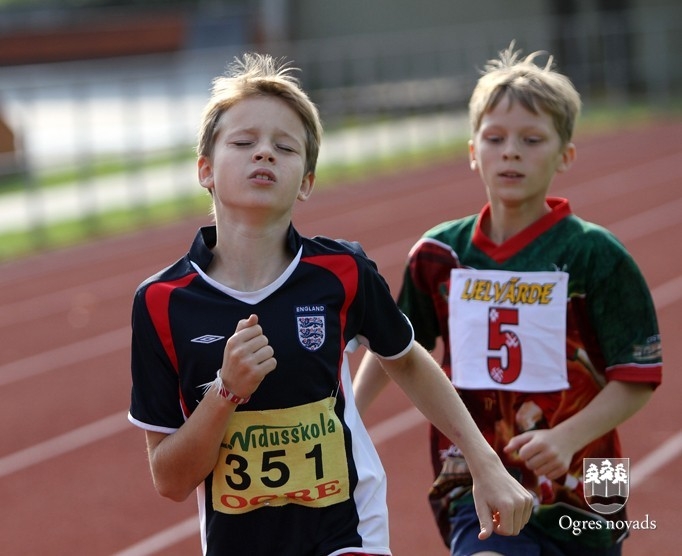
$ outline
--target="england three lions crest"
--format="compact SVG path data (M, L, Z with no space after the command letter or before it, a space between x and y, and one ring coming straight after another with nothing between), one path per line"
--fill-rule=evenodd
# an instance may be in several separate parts
M585 458L583 461L584 493L585 500L590 508L599 514L612 514L622 509L626 504L629 494L629 458Z
M321 348L325 340L325 306L303 306L301 307L296 307L297 332L299 341L304 348L310 351L315 351Z

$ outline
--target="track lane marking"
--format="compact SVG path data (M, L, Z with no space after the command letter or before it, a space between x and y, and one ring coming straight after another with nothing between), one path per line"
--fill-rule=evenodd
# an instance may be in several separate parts
M113 415L0 458L0 478L13 473L126 430L129 426L124 410ZM649 475L678 457L682 451L682 433L678 433L655 449L637 465L633 467L631 474L634 485L639 485L642 481L640 477ZM411 408L379 423L369 429L370 436L377 445L387 441L426 420L416 408ZM169 542L175 543L196 531L196 525L193 529L187 526L188 522L182 522L140 543L142 552L120 553L126 556L149 554L171 544L162 544ZM654 289L652 293L656 304L659 310L680 300L682 296L682 275ZM123 328L113 333L122 347L129 341L129 329ZM55 352L61 353L64 349L60 348L22 361L35 361L38 356L44 361L51 361L51 357L55 357ZM108 334L99 336L98 349L93 350L100 353L104 345L111 341ZM73 362L76 357L77 351L61 357L61 361L68 360ZM149 551L149 546L160 546L160 548ZM24 363L23 369L29 368L28 364ZM4 366L0 368L1 373L8 366ZM0 373L0 382L5 377Z
M178 543L193 535L199 537L200 533L199 528L199 517L194 516L163 530L121 551L114 554L113 556L145 556L155 554L162 550Z
M36 375L117 351L129 347L131 332L129 327L123 327L116 330L51 350L33 355L17 361L0 365L0 386L30 378ZM673 303L679 301L682 296L682 276L678 276L658 286L651 291L657 310L661 310ZM404 248L406 244L404 239L376 250L377 259L381 260L388 256L391 250Z
M110 333L104 334L92 339L32 356L11 364L0 366L0 385L22 380L54 369L126 348L130 340L130 330L126 327ZM0 477L20 469L16 462L22 462L23 466L27 467L85 445L124 430L127 420L123 419L118 427L112 426L112 419L124 413L117 413L25 449L0 458ZM405 430L421 415L415 407L384 421L372 429L373 439L379 443L394 436L401 427ZM657 310L661 310L679 301L682 297L682 276L679 276L653 289L652 293ZM73 436L82 435L82 439L75 443Z
M158 270L158 267L150 268L117 274L103 279L90 281L56 291L33 296L29 298L3 305L0 314L0 326L13 326L18 323L41 319L56 314L67 311L72 308L73 298L86 293L95 295L97 301L105 300L125 295L129 298L132 307L132 301L131 290L129 284L137 284Z
M671 461L678 456L682 448L682 433L678 433L676 436L665 442L645 458L636 466L632 468L632 482L636 484L641 474L647 475L659 468L667 462ZM659 309L679 300L682 287L682 277L678 277L669 281L653 291L657 307ZM193 523L192 532L196 532L198 528L196 523L196 519L193 518L168 529L161 533L174 529L181 532L183 527L177 528L183 524ZM404 415L398 419L399 415L394 417L401 423L403 427L409 427L409 416ZM0 367L0 384L2 384L2 371L9 365L4 365ZM123 419L122 431L127 426L127 422ZM637 218L636 216L625 220L625 221ZM125 330L129 335L129 330L126 328L120 330ZM47 444L52 441L48 441L40 444ZM106 421L107 418L97 422ZM125 341L130 341L128 336ZM61 436L67 436L71 433L69 433ZM149 554L152 552L147 552L144 554ZM90 425L86 426L81 428L86 428ZM0 461L4 461L4 457Z
M149 556L178 543L193 535L200 536L198 516L193 516L150 536L135 544L113 555L114 556ZM414 406L402 412L384 420L369 428L368 431L375 445L388 441L419 424L427 422L425 417Z
M625 193L633 193L641 189L650 189L652 185L650 181L651 172L654 168L660 172L662 168L668 170L670 176L675 174L682 163L680 153L675 153L600 177L565 186L558 189L557 193L570 198L570 204L574 208L621 196ZM0 325L11 324L16 316L22 321L29 320L34 313L37 318L69 308L65 299L84 290L94 289L107 291L129 281L138 282L160 269L156 266L147 270L139 270L117 274L103 279L98 279L54 292L4 305L0 318ZM641 213L608 227L613 231L618 227L624 235L631 236L630 223L641 224L643 219L652 217L653 221L647 223L649 227L657 228L662 225L658 214ZM671 217L679 216L682 211L671 206L675 202L659 207L664 215L666 213ZM304 222L304 226L328 222L328 218L316 218L312 215L309 222ZM11 280L7 280L5 287L11 286ZM414 195L421 196L424 192L418 191ZM416 241L413 237L410 246ZM647 212L658 211L657 208Z
M150 556L178 543L193 535L200 536L198 516L194 516L154 534L127 548L114 554L114 556ZM645 478L651 475L678 457L682 452L682 432L679 432L649 454L631 469L630 487L632 491L643 483ZM369 433L375 445L386 442L420 424L428 422L416 408L410 408L370 428Z
M107 417L72 430L63 434L0 458L0 478L7 476L37 464L91 444L123 431L131 426L127 419L127 412L118 412Z
M32 378L37 375L112 353L119 350L128 348L131 340L131 332L130 327L124 327L105 333L24 358L13 362L0 365L0 386Z

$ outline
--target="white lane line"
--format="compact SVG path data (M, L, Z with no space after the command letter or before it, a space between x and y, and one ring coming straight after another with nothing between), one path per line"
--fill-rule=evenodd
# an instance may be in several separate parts
M421 412L416 407L412 407L404 411L380 422L368 429L369 434L375 446L387 441L412 428L421 422L428 422Z
M198 517L192 517L159 532L113 555L116 556L149 556L157 553L193 535L199 535L199 528ZM651 475L679 456L682 451L682 433L681 431L664 443L633 467L631 471L630 486L631 490L643 483L646 477ZM426 421L423 415L415 408L410 408L370 428L369 433L376 445L389 440Z
M94 301L98 302L118 297L128 296L130 306L132 307L134 286L158 269L150 267L146 269L138 269L132 272L122 273L99 280L80 283L78 285L43 294L37 294L31 297L3 305L0 314L0 326L12 326L18 323L41 319L62 312L66 312L72 308L75 299L84 294L94 295Z
M115 414L42 442L0 458L0 477L6 476L36 464L85 446L115 434L131 426L127 418L127 413L120 412Z
M11 363L0 365L0 386L30 378L36 375L75 364L120 350L129 348L131 339L131 331L129 327L124 327L119 329L30 356Z
M654 473L678 457L682 454L682 431L680 431L660 445L632 467L630 475L630 490L632 490L641 484L644 483L647 477L651 477Z
M191 536L195 535L199 538L199 517L195 516L163 530L121 551L114 554L113 556L144 556L151 555L176 544Z
M38 354L10 363L0 365L0 386L8 384L35 376L53 370L114 352L120 349L127 349L130 343L131 331L127 326L117 330ZM652 290L652 295L658 311L680 300L682 296L682 276L678 276Z
M130 339L130 332L127 327L97 337L0 366L0 385L7 384L64 366L109 353L126 347ZM124 430L129 425L123 414L117 414L13 454L0 458L0 477L44 460L67 452ZM632 480L633 487L642 481L641 477L649 475L679 456L682 451L682 432L664 443L632 469ZM143 552L119 553L127 556L149 554L171 545L196 532L198 528L194 517L157 534L134 547L142 547ZM425 420L414 407L381 423L369 430L377 445ZM679 300L682 292L682 277L678 277L652 290L657 309L661 309ZM665 223L677 222L674 211L660 207L651 211L662 210ZM638 215L614 224L611 228L621 225L637 223ZM158 549L143 548L146 541L151 541ZM625 227L635 232L638 228L629 226ZM650 233L649 229L643 229L643 234ZM398 242L403 246L405 240ZM655 226L662 225L660 220ZM393 246L384 246L388 249Z
M4 457L0 458L0 477L4 477L13 473L118 433L131 427L124 412L120 412L103 419ZM139 556L153 554L198 533L198 517L192 517L160 532L116 554L115 556ZM427 421L416 408L411 408L381 422L369 429L369 433L376 445L390 440L420 423Z
M7 384L58 368L66 366L127 347L130 340L130 330L126 327L118 330L27 358L17 362L0 366L0 385ZM127 421L123 420L118 428L109 426L112 417L108 417L52 439L7 456L0 458L0 477L17 470L16 463L20 461L26 467L118 432L123 429ZM416 419L423 418L415 407L380 423L370 430L375 443L380 443L413 426ZM679 301L682 296L682 275L669 281L654 289L652 293L657 309L661 310L669 305ZM72 444L71 435L81 435L79 431L96 432L96 434L84 435L77 444ZM665 444L659 448L664 449ZM674 458L678 452L674 452Z
M194 516L163 530L113 555L114 556L149 556L176 544L193 535L200 536L198 516ZM426 418L416 408L412 407L381 422L367 429L375 445L388 441L419 424L426 422Z
M619 198L627 194L631 195L650 188L652 174L674 176L678 175L682 153L678 152L643 163L633 167L627 167L603 176L572 184L557 190L557 194L568 199L573 210L579 207L587 206L614 198Z
M660 310L679 301L682 297L682 276L678 276L657 287L652 290L652 295L657 310Z
M682 198L681 198L639 213L621 220L608 227L613 234L623 243L644 237L653 233L659 232L682 222Z
M663 168L668 170L669 175L674 175L680 165L680 154L676 153L600 177L561 188L557 193L569 198L573 209L651 187L649 178L653 167L659 171ZM80 284L76 286L19 301L5 305L0 315L0 325L10 325L16 320L25 321L68 309L70 299L73 295L86 291L96 290L106 299L120 294L121 284L136 283L158 270L158 266L148 269L139 269ZM640 224L655 228L666 227L678 220L682 212L673 206L674 201L648 212L662 210L667 218L662 219L653 214L644 213L635 215L609 227L623 241L629 240L633 234L637 233ZM404 251L405 256L416 239L412 238L401 241L408 246ZM389 250L398 249L398 244L392 244ZM382 247L373 251L384 251ZM645 222L651 216L653 220ZM396 261L392 257L389 263ZM654 230L649 230L644 233L650 233ZM638 226L632 227L633 222Z
M149 556L157 553L193 535L199 535L198 517L192 517L161 531L122 551L113 556ZM631 469L630 487L631 491L644 482L644 480L676 458L682 453L682 432L679 432L656 449ZM369 433L376 445L389 440L413 427L426 421L422 414L415 408L411 408L382 422L369 429Z
M76 344L27 358L14 363L0 366L0 385L7 384L64 366L80 362L90 358L126 348L130 340L130 332L127 327ZM380 443L413 426L418 419L424 419L415 407L373 426L370 432L375 443ZM682 275L654 289L652 293L657 309L660 310L682 299ZM28 454L35 454L38 461L32 461L24 455L22 460L28 466L46 459L46 452L34 449L75 433L80 430L87 430L90 426L96 431L100 422L106 426L111 416L85 426L22 451ZM120 431L103 426L96 436L87 441L95 441L110 434ZM0 459L0 476L7 473L2 472L4 461L16 456L12 454Z

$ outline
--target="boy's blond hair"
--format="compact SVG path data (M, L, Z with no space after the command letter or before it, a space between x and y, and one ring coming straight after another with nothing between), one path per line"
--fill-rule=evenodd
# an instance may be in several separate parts
M229 65L225 74L214 79L211 96L204 109L198 134L197 153L201 156L210 157L214 147L218 123L223 113L239 101L255 96L272 96L284 100L300 117L306 133L306 173L315 171L321 141L322 129L318 109L302 89L299 81L291 72L298 70L282 59L276 59L269 55L254 53L245 53L241 59L237 58Z
M550 114L563 145L571 141L576 121L581 109L581 98L569 78L554 69L552 55L544 67L538 66L533 60L544 52L536 51L523 58L520 50L514 51L515 42L513 41L506 50L499 52L499 58L487 62L470 99L469 106L469 116L472 135L478 131L483 115L493 110L504 97L508 96L511 101L518 101L526 109L537 114L540 110Z

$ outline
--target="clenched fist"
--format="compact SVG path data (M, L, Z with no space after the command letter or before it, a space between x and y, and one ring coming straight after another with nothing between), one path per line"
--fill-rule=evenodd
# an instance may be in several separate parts
M238 322L235 332L226 342L220 375L226 388L236 396L247 398L257 389L264 377L275 369L277 364L273 349L259 324L257 315L253 314L246 319L242 319Z

